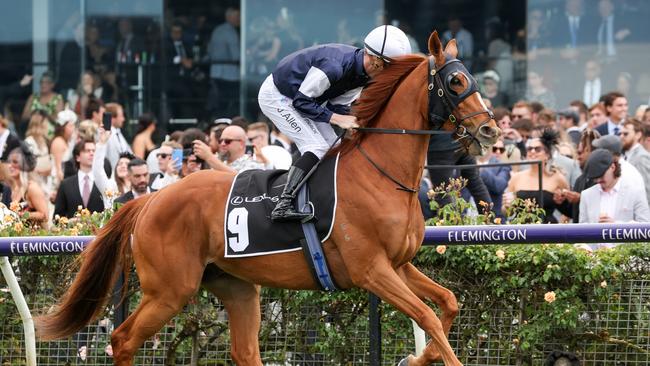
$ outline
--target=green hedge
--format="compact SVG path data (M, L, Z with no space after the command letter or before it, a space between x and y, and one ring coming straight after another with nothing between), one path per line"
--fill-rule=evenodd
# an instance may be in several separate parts
M460 313L449 339L464 364L539 364L550 350L559 349L578 353L591 364L648 364L650 360L650 246L643 244L627 244L590 253L570 245L542 245L423 247L413 263L429 276L455 293L460 305ZM368 294L359 290L330 294L317 292L263 289L263 321L260 340L264 363L283 362L305 354L314 356L324 364L368 364ZM157 355L168 359L188 357L192 343L190 339L198 333L202 364L228 364L228 333L224 321L217 320L221 310L217 301L202 290L168 331L171 340L165 344L168 350ZM74 257L17 257L23 289L30 303L46 307L59 297L70 281L76 267ZM382 304L383 364L392 364L413 350L411 322L387 304ZM494 221L492 216L466 216L467 203L459 199L454 188L440 193L455 195L455 203L438 210L438 216L428 224L480 224ZM61 235L72 231L80 234L93 234L109 214L95 215L80 212L76 220L59 223L51 232ZM509 214L512 222L536 222L541 211L532 203L518 200ZM11 320L2 327L20 327L13 301L2 301L0 305L0 317ZM22 334L17 331L15 338L5 336L0 341L0 356L6 359L8 354L21 347ZM25 230L39 230L25 226L16 228L14 223L3 231L2 235L29 235ZM137 301L137 283L132 283L132 289Z

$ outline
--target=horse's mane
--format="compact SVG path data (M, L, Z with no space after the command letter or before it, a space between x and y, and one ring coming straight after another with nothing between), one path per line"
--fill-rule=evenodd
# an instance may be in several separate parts
M376 123L377 117L394 91L403 79L407 75L425 60L425 57L418 55L409 55L398 58L387 67L364 88L360 97L355 103L352 108L352 114L356 116L360 127L373 127ZM337 148L333 149L332 153L343 152L350 150L362 137L364 133L357 133L350 139L345 139Z

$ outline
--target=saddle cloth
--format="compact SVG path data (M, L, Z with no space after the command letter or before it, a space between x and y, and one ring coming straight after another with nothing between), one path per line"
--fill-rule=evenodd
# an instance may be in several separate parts
M225 257L234 258L266 255L301 250L300 241L304 236L300 221L275 223L271 221L270 214L277 203L287 181L287 170L247 170L238 173L234 180L228 196L224 221L225 247ZM336 173L339 156L325 158L307 182L308 196L313 205L315 218L314 223L320 241L325 242L331 233L334 220L336 203Z

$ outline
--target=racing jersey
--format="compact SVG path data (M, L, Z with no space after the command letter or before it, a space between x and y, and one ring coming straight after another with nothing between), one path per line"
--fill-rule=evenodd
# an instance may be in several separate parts
M370 79L363 66L364 50L343 44L325 44L311 47L294 52L281 60L272 75L274 83L281 94L291 99L293 107L305 117L315 122L329 122L333 113L344 114L349 114L351 104L360 94L362 89Z

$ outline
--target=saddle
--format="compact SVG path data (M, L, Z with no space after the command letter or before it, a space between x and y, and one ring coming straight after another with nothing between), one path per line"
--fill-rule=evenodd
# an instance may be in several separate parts
M302 250L301 241L306 237L300 222L272 222L269 216L278 201L287 180L287 170L247 170L238 173L234 180L228 196L224 223L225 247L225 257L230 258L258 256ZM306 190L308 204L314 217L310 222L314 225L317 236L321 243L328 239L333 227L336 204L336 173L339 156L325 158L304 186Z

